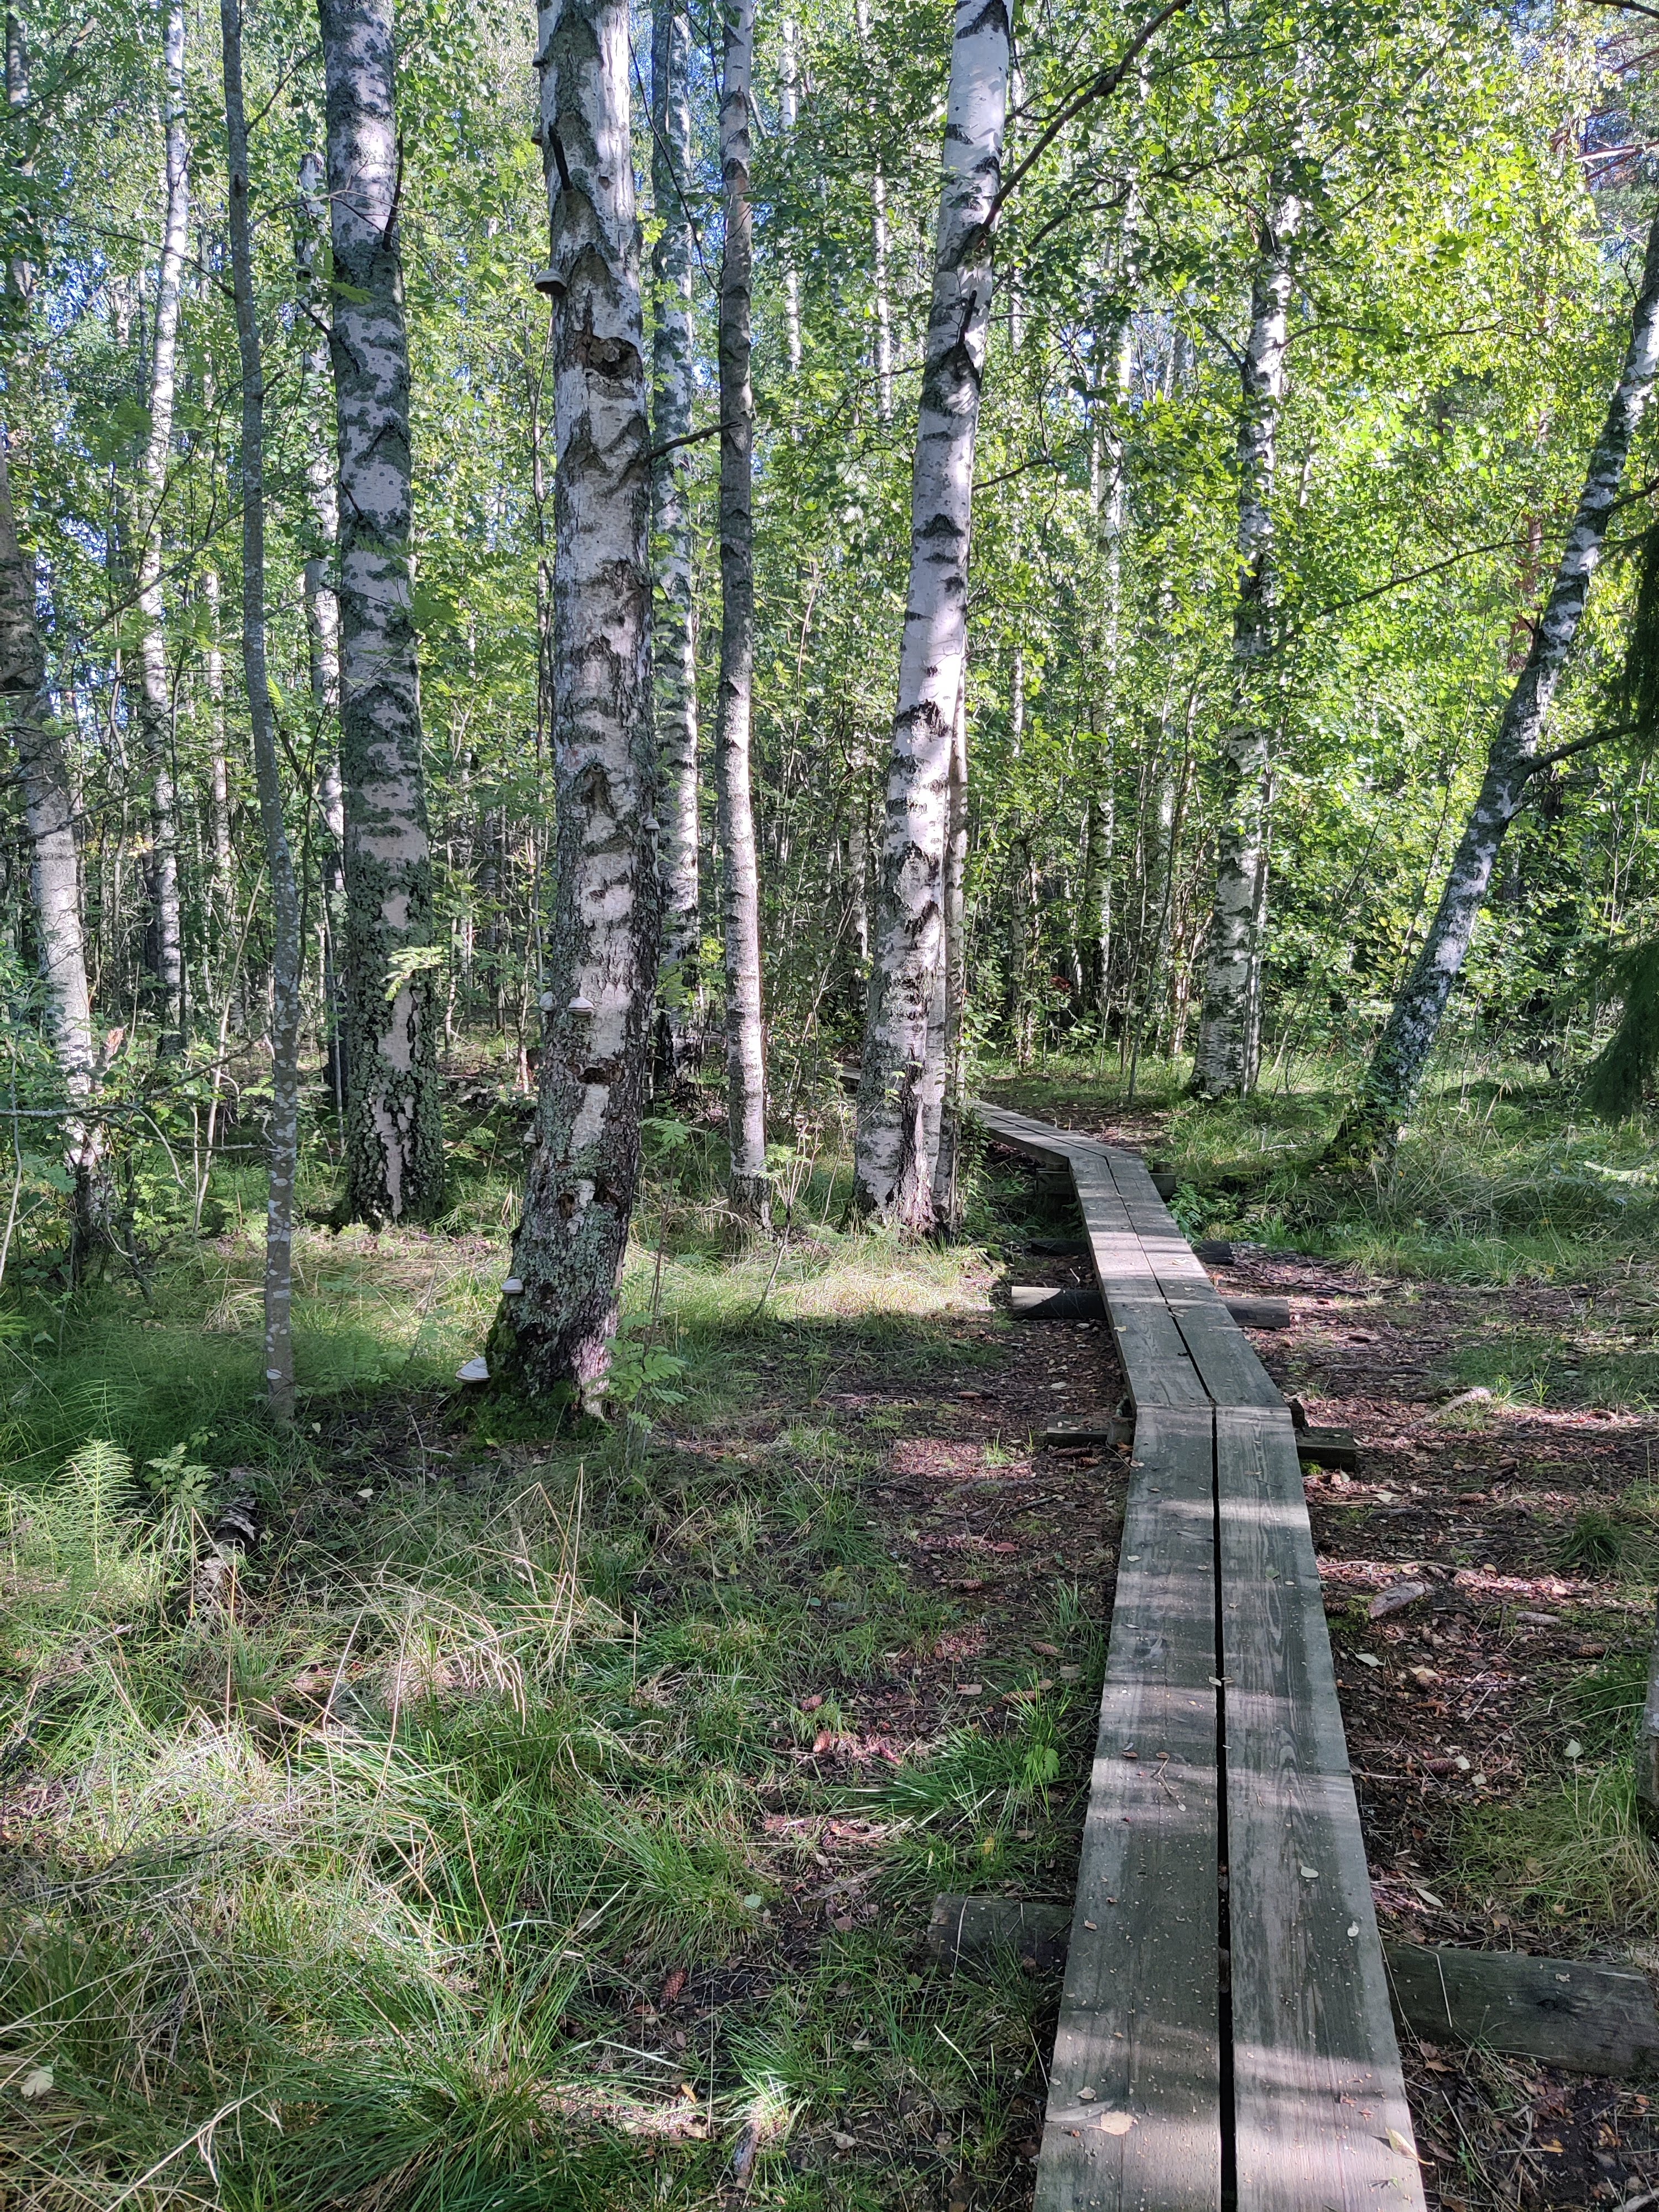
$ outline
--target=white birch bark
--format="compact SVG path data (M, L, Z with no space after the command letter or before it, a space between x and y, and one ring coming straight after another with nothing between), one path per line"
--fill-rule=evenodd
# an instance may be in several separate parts
M344 1098L346 1012L342 988L341 960L345 938L345 805L337 732L340 697L340 629L338 601L331 578L339 524L327 334L330 302L321 249L328 222L325 162L316 151L307 151L300 161L295 263L299 288L301 404L309 418L306 464L307 490L313 540L302 569L312 703L316 720L316 798L323 828L319 869L323 906L323 983L329 1065L337 1102Z
M1273 500L1278 422L1285 389L1285 363L1296 244L1304 216L1303 204L1282 169L1270 176L1253 286L1251 323L1242 367L1243 392L1237 436L1239 583L1233 635L1235 720L1222 739L1216 885L1206 950L1204 998L1191 1084L1195 1095L1212 1099L1248 1093L1254 1083L1266 900L1267 800L1273 712L1268 695L1274 649L1277 592Z
M799 118L799 94L798 28L793 20L785 15L781 23L781 65L780 88L780 125L785 134L793 131ZM793 254L786 246L783 262L783 286L787 357L791 375L799 375L803 362L799 277Z
M34 562L21 550L12 503L4 432L0 429L0 697L12 711L12 732L29 845L31 897L36 922L47 1028L69 1110L64 1127L64 1163L73 1180L74 1199L69 1271L71 1283L80 1281L94 1251L107 1237L110 1200L99 1127L88 1115L97 1081L76 836L74 790L47 682L46 657L36 620Z
M267 672L264 580L264 377L252 280L247 137L243 94L240 0L220 0L228 165L229 233L241 380L240 477L242 506L243 665L272 912L271 998L272 1101L269 1129L269 1174L264 1278L264 1370L269 1409L278 1421L291 1421L295 1408L291 1306L295 1186L297 1170L301 945L298 891L288 836Z
M368 1222L430 1216L443 1201L444 1158L431 968L409 964L433 950L433 884L421 747L417 647L410 614L411 502L408 359L398 203L401 173L395 112L393 0L319 0L326 83L328 184L334 271L331 342L337 418L342 773L345 788L345 975L349 1079L346 1213Z
M658 847L663 915L660 1012L664 1063L672 1074L686 1071L698 1048L695 1014L700 953L700 811L692 527L688 483L694 382L692 280L694 242L687 197L692 189L693 159L690 97L690 27L685 0L655 0L652 23L653 192L660 231L653 258L653 494L656 571L653 658L661 782Z
M1504 834L1524 800L1554 695L1573 647L1634 439L1648 406L1659 367L1659 214L1650 228L1626 353L1531 647L1491 744L1486 770L1425 939L1379 1040L1356 1103L1334 1144L1333 1152L1365 1158L1389 1148L1416 1103L1445 1008L1469 947Z
M718 335L721 434L720 492L721 631L715 748L726 984L730 1203L738 1218L765 1224L770 1211L765 1147L766 1078L759 933L759 885L750 775L754 640L752 485L753 398L750 373L752 284L752 213L750 197L754 0L726 0L720 134L725 213Z
M955 13L933 288L913 472L911 562L878 882L871 1006L865 1038L855 1149L855 1205L913 1232L933 1224L933 1168L925 1141L928 1085L943 1073L928 1064L928 1029L945 950L945 865L954 721L963 676L973 466L993 287L990 234L1000 185L1010 59L1010 21L1002 0L958 0Z
M963 1212L958 1173L961 1121L966 1097L964 1024L967 989L966 907L965 890L969 838L967 798L967 732L965 683L959 695L954 725L949 780L945 878L945 957L943 971L943 1075L939 1134L935 1156L933 1198L936 1224L949 1232L959 1229Z
M489 1351L491 1374L594 1407L602 1398L617 1314L617 1289L639 1176L641 1121L647 1091L659 929L659 881L650 829L658 769L652 725L649 430L629 113L629 22L625 0L556 0L538 10L542 137L550 200L555 398L554 726L558 846L534 1149L512 1264L520 1289L502 1300Z
M216 926L222 936L230 927L234 866L230 812L230 782L227 749L226 696L221 626L221 580L216 571L210 567L201 575L201 587L207 612L207 637L204 652L209 726L209 827L212 856L212 895Z
M873 356L878 420L885 423L891 419L894 394L892 326L889 271L890 247L887 182L879 155L876 156L872 176L872 243L875 325ZM868 0L856 0L855 14L858 35L868 55L870 49L870 24Z
M169 0L164 23L163 69L165 181L163 231L155 301L149 394L149 422L141 465L143 507L137 516L138 721L151 780L151 847L149 866L151 911L149 945L161 1051L171 1053L183 1048L184 969L171 685L167 660L162 576L163 524L175 399L182 274L188 236L189 191L185 97L185 13L182 0Z

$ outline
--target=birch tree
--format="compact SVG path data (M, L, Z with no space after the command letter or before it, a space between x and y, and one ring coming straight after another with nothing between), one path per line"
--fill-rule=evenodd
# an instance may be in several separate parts
M301 397L308 403L315 433L307 441L305 473L313 541L302 570L312 702L315 724L315 790L324 832L321 864L324 986L330 1066L337 1103L343 1105L346 1087L345 1012L341 992L341 951L344 936L345 807L337 729L340 702L340 634L338 601L331 580L339 519L329 401L331 398L326 334L329 295L321 250L328 221L325 163L316 151L307 151L301 161L295 245L300 313Z
M170 0L164 21L163 95L165 177L163 231L153 313L147 429L141 465L142 504L134 521L139 633L137 717L151 780L150 919L149 956L161 1051L170 1054L183 1048L185 979L171 684L167 664L162 574L164 526L175 401L182 282L189 224L188 145L185 100L185 18L183 0Z
M542 283L553 301L555 758L558 848L535 1139L510 1277L487 1353L490 1375L595 1407L602 1400L617 1316L617 1288L639 1175L659 938L659 882L651 827L658 767L652 726L649 431L629 117L629 22L625 0L554 0L538 11L541 127L550 203L550 260Z
M1525 800L1529 781L1553 757L1540 749L1550 707L1572 650L1635 437L1648 407L1659 364L1659 212L1649 234L1627 348L1547 600L1524 663L1492 741L1482 781L1420 951L1378 1040L1357 1099L1332 1145L1333 1157L1358 1164L1392 1150L1399 1128L1413 1110L1446 1006L1470 945L1504 835Z
M1233 633L1234 720L1222 738L1216 884L1206 957L1203 1004L1192 1080L1194 1094L1212 1099L1248 1093L1255 1080L1265 915L1272 712L1270 694L1276 641L1277 587L1273 503L1279 418L1284 396L1289 309L1294 279L1294 253L1304 210L1288 167L1279 166L1270 175L1252 289L1251 322L1241 367L1243 387L1237 434L1239 580Z
M876 155L871 181L871 211L874 319L873 366L878 419L884 423L890 421L893 405L893 362L890 295L888 267L890 252L887 180L880 154ZM857 33L866 62L871 58L871 30L868 0L855 0L855 21Z
M416 640L411 617L409 372L398 208L401 162L395 115L393 0L319 0L326 83L327 169L334 274L331 349L337 418L342 773L345 789L345 984L349 1071L345 1213L369 1223L431 1216L442 1203L445 1170L433 999L433 884L422 757Z
M653 647L655 701L661 781L659 848L663 914L661 1023L665 1066L675 1073L685 1067L696 1044L694 1018L700 945L700 792L695 639L693 544L688 483L694 383L692 267L695 244L689 204L693 163L690 96L690 26L685 0L654 0L652 53L652 179L659 234L653 256L653 501L656 553Z
M750 766L755 628L752 495L753 398L750 374L752 283L752 213L750 201L750 109L754 36L754 0L726 0L720 134L725 216L718 325L720 432L720 512L721 629L715 751L724 929L730 1202L738 1218L765 1224L769 1209L766 1150L766 1079L759 932L759 890Z
M992 296L991 228L1000 184L1011 45L1010 21L1003 0L957 0L955 14L932 290L912 482L911 560L878 874L870 1007L864 1042L855 1148L855 1206L913 1233L933 1227L936 1156L928 1153L928 1131L939 1126L935 1097L945 1074L941 1055L928 1054L945 956L945 864L955 719L963 678L973 467Z
M36 617L35 565L21 549L12 501L5 434L0 429L0 696L12 709L12 735L28 840L30 892L37 935L47 1031L69 1109L65 1122L64 1158L74 1191L69 1273L72 1284L80 1281L92 1256L107 1239L110 1201L100 1128L90 1115L97 1075L82 911L74 792L47 679L46 660Z
M242 635L243 666L272 915L272 1099L268 1133L269 1173L264 1282L264 1371L270 1411L277 1420L291 1421L295 1407L291 1316L292 1249L298 1144L301 932L298 890L286 826L266 659L264 447L265 391L252 279L247 132L243 88L240 0L220 0L228 173L229 233L241 381L240 479L242 514Z

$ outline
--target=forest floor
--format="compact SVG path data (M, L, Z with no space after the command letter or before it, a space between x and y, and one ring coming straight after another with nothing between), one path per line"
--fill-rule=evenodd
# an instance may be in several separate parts
M1048 1419L1117 1401L1103 1328L1010 1320L1005 1285L1078 1272L1027 1247L1066 1231L1018 1162L986 1159L965 1243L920 1252L838 1231L833 1131L799 1175L788 1243L732 1259L684 1132L672 1126L627 1285L624 1360L639 1393L627 1425L571 1437L448 1379L480 1339L504 1255L503 1184L488 1176L438 1236L307 1235L301 1357L313 1388L295 1438L271 1440L251 1408L258 1255L238 1224L70 1313L27 1290L0 1348L12 1365L0 1682L0 2204L465 2211L489 2205L1015 2208L1028 2201L1058 1988L1008 1960L935 1976L921 1940L938 1891L1067 1896L1086 1783L1126 1473L1121 1454L1042 1448ZM1309 1482L1349 1741L1386 1930L1659 1966L1659 1868L1632 1820L1629 1765L1659 1557L1659 1353L1643 1192L1575 1163L1635 1158L1529 1101L1460 1101L1481 1134L1427 1132L1395 1188L1333 1207L1299 1170L1267 1183L1238 1167L1310 1131L1304 1097L1204 1121L1163 1099L1115 1113L1079 1070L997 1089L999 1096L1175 1161L1183 1225L1237 1238L1232 1284L1289 1297L1293 1328L1255 1340L1285 1388L1361 1440L1358 1474ZM1647 2089L1421 2044L1406 2053L1431 2204L1620 2204L1659 2182ZM227 1567L204 1539L240 1498L258 1539Z

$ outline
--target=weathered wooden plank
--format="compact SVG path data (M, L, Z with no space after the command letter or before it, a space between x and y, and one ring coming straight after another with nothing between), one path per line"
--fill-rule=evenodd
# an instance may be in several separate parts
M1051 1446L1104 1444L1115 1447L1120 1444L1133 1444L1135 1432L1134 1421L1103 1412L1073 1417L1059 1417L1050 1422L1044 1432L1043 1442Z
M1106 1317L1106 1305L1098 1290L1087 1285L1013 1285L1009 1286L1011 1310L1021 1318L1080 1321L1101 1321Z
M1645 2071L1659 2052L1659 2016L1647 1975L1631 1968L1510 1953L1383 1943L1395 2018L1406 2029L1430 2042L1470 2042L1581 2073L1615 2076ZM1064 1965L1072 1912L1065 1905L995 1897L942 1896L936 1899L927 1936L929 1956L949 1969L962 1960L1011 1953L1042 1972Z
M1223 1302L1231 1319L1241 1327L1270 1330L1284 1329L1291 1326L1291 1314L1288 1301L1281 1298L1235 1297L1224 1298Z
M1218 1802L1212 1413L1148 1407L1141 1413L1120 1561L1105 1680L1036 2195L1036 2212L1217 2212L1221 2193L1221 2085L1218 1939Z
M1374 2212L1376 2207L1420 2208L1423 2201L1356 1801L1350 1775L1290 1413L1227 1407L1217 1408L1216 1438L1231 1971L1234 2113L1238 2212Z
M1310 1426L1295 1431L1297 1457L1305 1464L1351 1471L1358 1468L1359 1454L1358 1443L1352 1432L1346 1429Z
M1130 1394L1137 1407L1146 1404L1184 1405L1200 1408L1210 1405L1210 1395L1189 1355L1183 1336L1166 1302L1154 1294L1133 1298L1119 1288L1106 1291L1109 1323Z
M1659 2020L1647 1975L1633 1970L1520 1954L1387 1944L1385 1956L1397 2014L1414 2033L1428 2040L1468 2040L1582 2073L1619 2075L1638 2071L1659 2055Z
M950 1970L964 1959L983 1959L1005 1951L1042 1971L1065 1965L1073 1911L1065 1905L985 1896L942 1894L935 1899L926 1938L930 1959Z

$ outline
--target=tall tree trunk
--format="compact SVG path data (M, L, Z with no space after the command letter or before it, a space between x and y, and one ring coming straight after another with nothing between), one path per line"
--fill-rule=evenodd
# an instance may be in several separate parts
M6 102L15 126L27 106L28 95L28 59L22 24L15 10L6 9L4 23L4 61ZM8 258L6 287L13 314L26 314L34 290L34 270L26 253L15 251ZM19 172L26 179L35 173L34 161L25 155L18 162Z
M799 83L798 26L787 15L781 22L781 66L779 94L780 125L784 133L793 132L799 120ZM799 278L792 248L785 245L782 268L787 356L791 375L799 375L803 360Z
M160 1050L168 1054L182 1049L185 988L172 696L167 659L162 574L163 524L174 408L182 270L187 244L189 195L185 90L185 16L183 0L169 0L164 29L165 212L155 296L149 393L149 422L142 463L143 511L137 518L138 720L152 782L149 956L154 1001L160 1025Z
M70 1111L65 1124L65 1163L73 1180L74 1199L69 1272L71 1282L79 1282L93 1254L107 1237L110 1198L98 1125L88 1117L97 1077L76 841L73 788L46 680L46 661L37 624L34 563L21 550L11 499L5 435L0 428L0 696L14 709L13 728L30 851L30 884L49 1036Z
M629 9L623 0L549 0L538 14L542 130L550 210L556 449L554 607L557 862L535 1138L510 1289L499 1311L488 1355L492 1374L596 1406L602 1397L617 1316L617 1288L639 1175L641 1118L647 1099L660 921L659 881L650 829L658 769L652 728L649 428L630 137Z
M750 778L754 636L752 507L753 398L750 370L752 267L750 118L755 0L727 0L724 19L724 73L720 124L726 222L720 294L718 342L720 418L720 535L722 608L716 751L719 828L722 851L731 1205L739 1218L765 1224L769 1205L765 1151L766 1079L759 935L759 888Z
M1551 703L1573 646L1633 441L1649 403L1659 363L1659 213L1650 231L1627 351L1533 643L1491 746L1480 787L1450 868L1433 921L1375 1050L1358 1096L1331 1148L1334 1157L1364 1163L1392 1149L1400 1127L1413 1109L1451 990L1462 968L1506 830L1524 800L1529 779L1540 765L1540 744Z
M894 394L894 374L890 298L889 274L890 241L886 179L881 160L878 154L872 174L872 244L875 321L873 361L878 421L885 422L891 419ZM870 47L870 22L868 0L854 0L858 35L868 57Z
M1251 324L1242 367L1243 392L1237 439L1239 587L1234 628L1235 722L1223 739L1216 887L1206 953L1204 1000L1192 1080L1194 1094L1212 1099L1249 1093L1256 1074L1252 1042L1260 1033L1259 999L1266 904L1267 829L1277 589L1272 503L1278 422L1285 388L1285 362L1296 245L1304 210L1285 169L1270 175L1253 289Z
M202 573L201 587L207 612L207 635L204 652L209 722L209 829L212 858L212 902L217 933L222 940L230 930L234 868L231 832L230 782L227 749L226 698L221 624L221 580L216 570L210 567Z
M945 957L943 972L945 1076L942 1089L940 1130L934 1166L933 1205L936 1224L951 1233L960 1226L963 1212L959 1178L961 1122L966 1098L964 1030L967 988L967 966L965 886L969 839L967 795L967 729L964 681L956 711L950 772L945 874Z
M347 1087L346 1015L341 968L345 934L345 808L338 738L340 697L340 620L331 572L338 537L339 514L333 450L338 440L328 436L331 386L326 337L331 299L321 262L321 244L328 220L325 164L319 154L307 150L300 161L295 258L301 314L301 399L317 416L307 441L306 478L313 542L302 569L312 699L316 724L315 787L324 832L320 865L323 910L323 988L329 1073L337 1105L343 1106Z
M431 1216L442 1204L445 1166L433 1004L433 885L422 757L416 640L411 619L409 377L398 204L402 162L395 125L393 0L319 0L326 81L328 180L335 278L331 328L338 435L339 599L342 662L341 752L345 794L345 994L348 1018L347 1214L371 1223Z
M928 1030L945 951L945 864L955 719L963 673L974 457L993 288L990 235L1000 183L1010 58L1010 24L1003 0L957 0L933 279L913 474L912 552L878 884L871 1006L864 1047L855 1151L855 1205L911 1232L933 1226L934 1159L927 1155L927 1092L945 1072L928 1063Z
M294 1418L295 1387L291 1307L294 1200L298 1154L299 1048L301 947L298 892L288 836L266 665L264 587L264 380L252 281L247 136L243 94L240 0L220 0L229 181L229 232L241 377L240 481L242 501L243 663L260 813L272 903L272 1101L269 1133L269 1176L264 1285L264 1361L270 1411L281 1422Z
M659 996L662 1065L672 1075L685 1070L699 1045L696 1017L701 936L699 867L700 801L691 515L686 481L692 417L694 356L691 309L694 241L688 204L693 167L690 94L690 31L686 0L654 0L652 48L653 192L660 231L653 257L653 495L657 565L653 659L661 784L658 853L662 889L663 937Z

